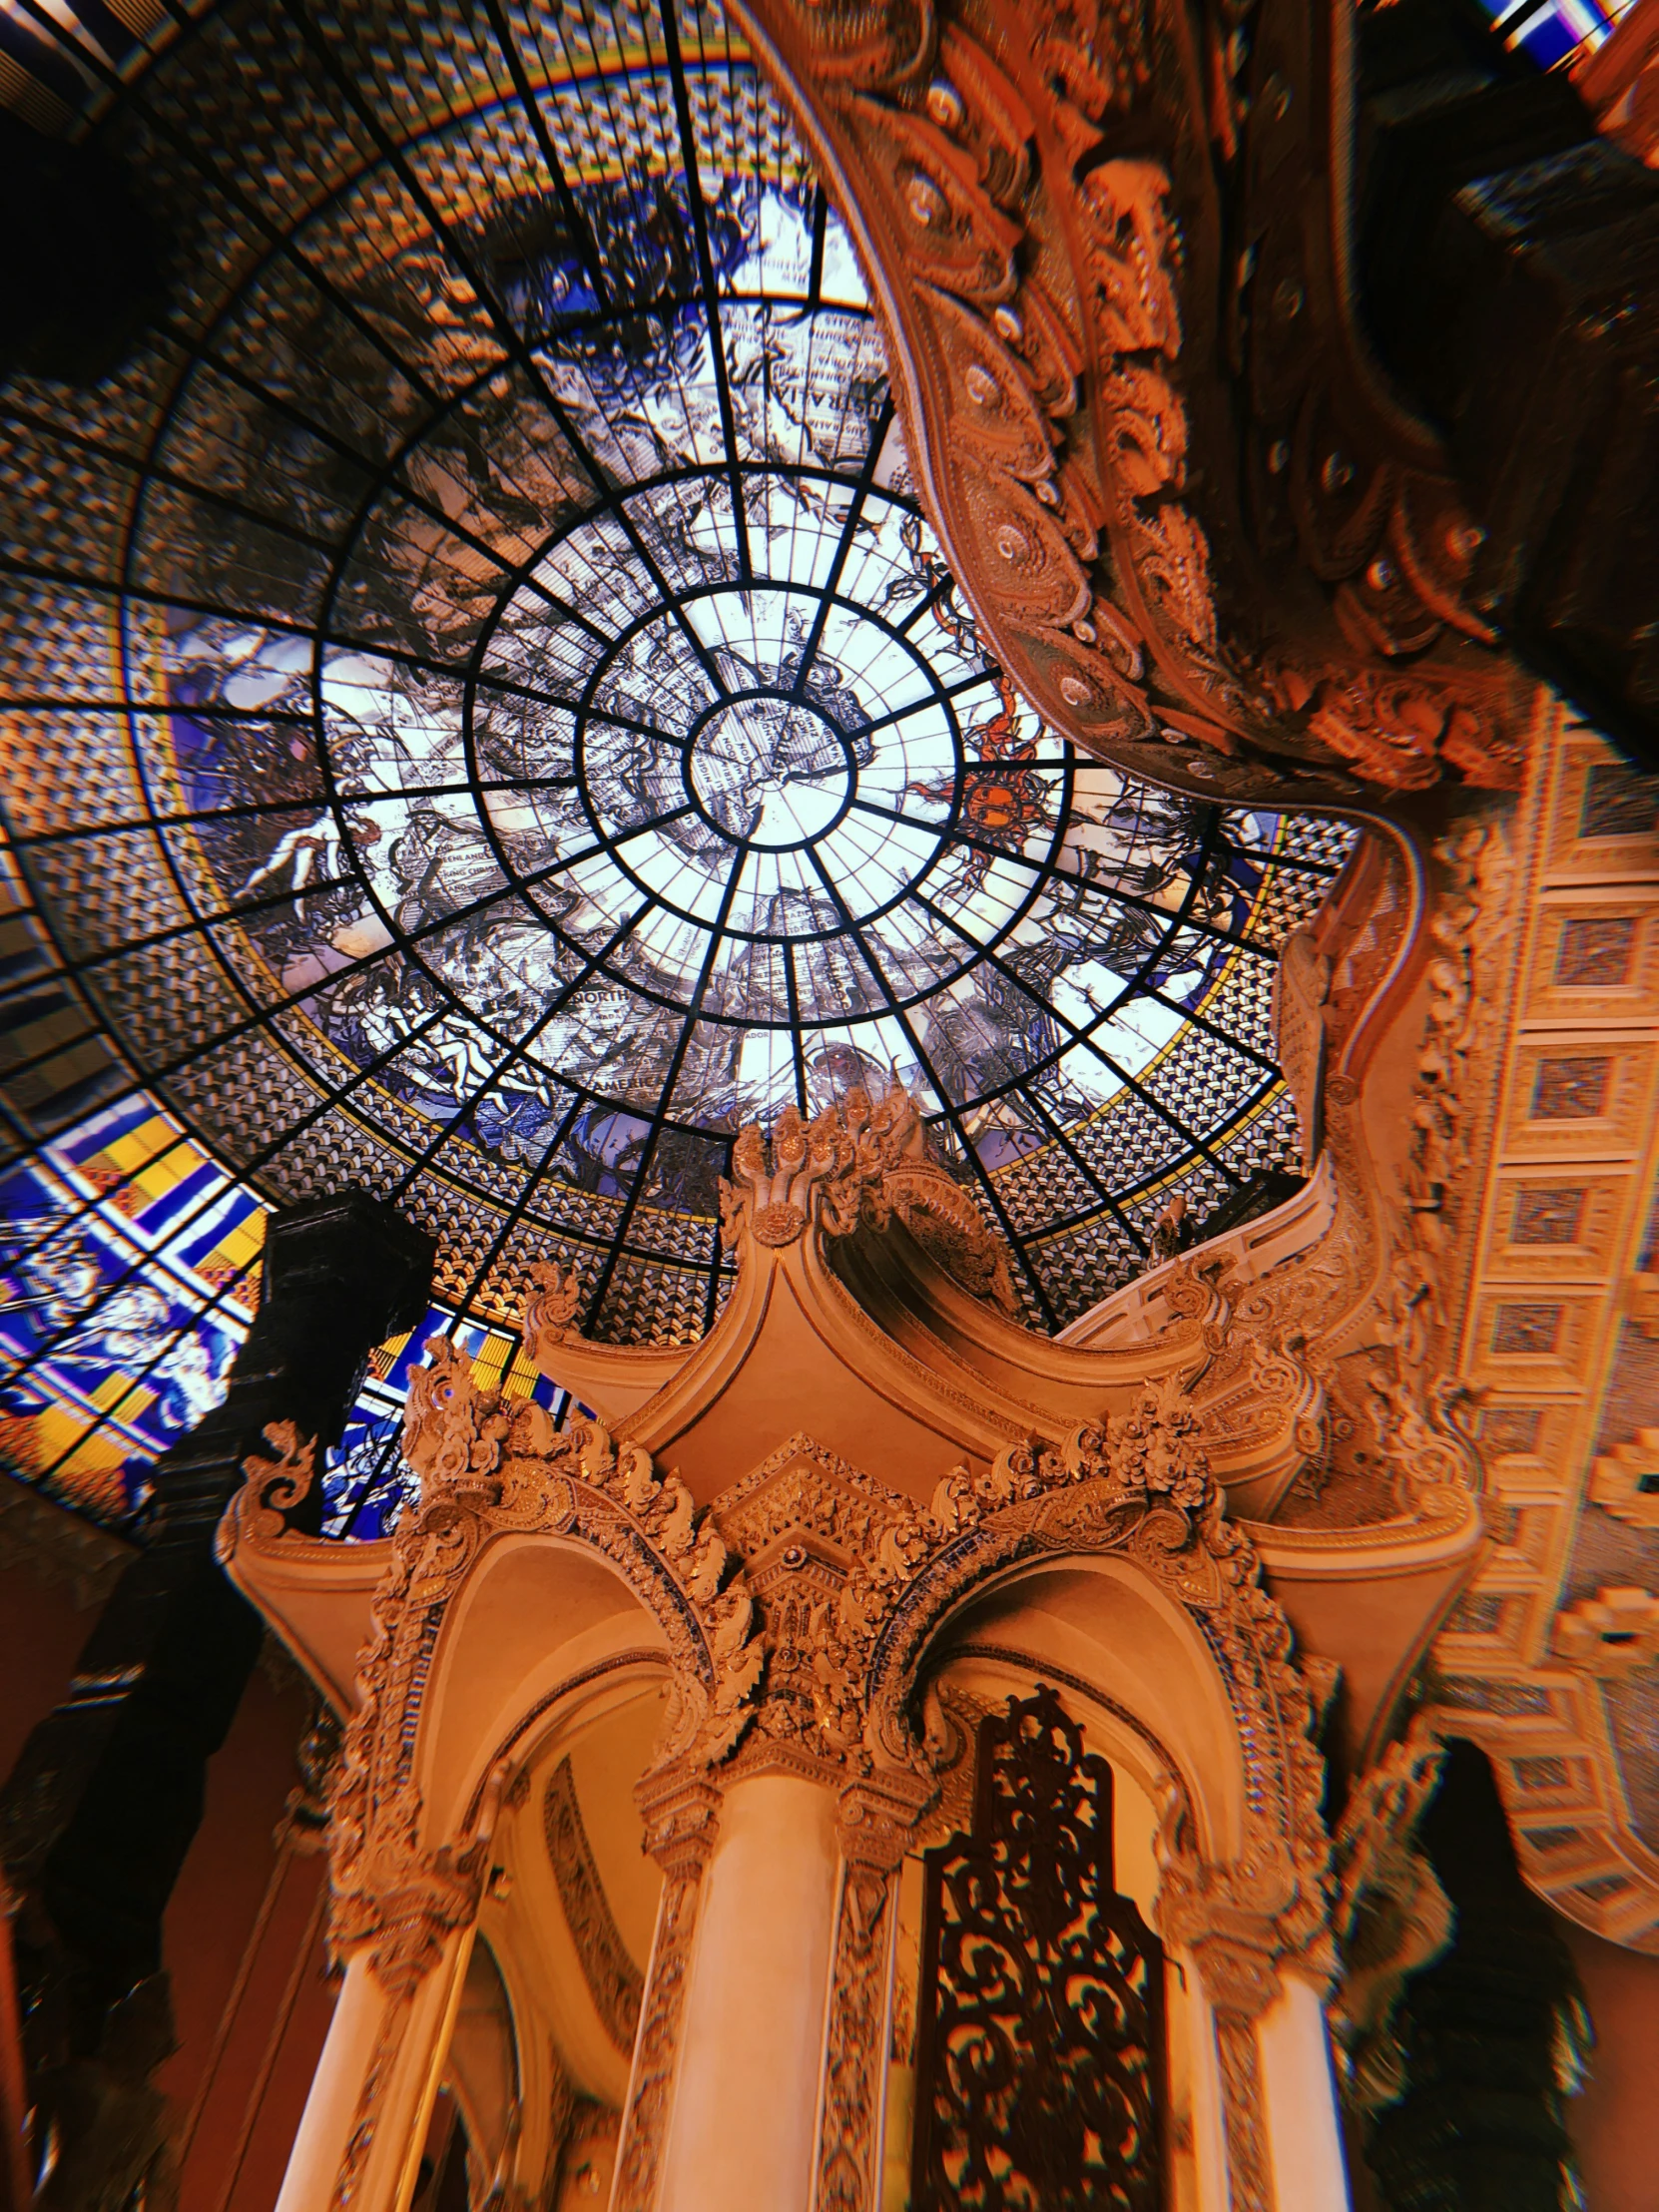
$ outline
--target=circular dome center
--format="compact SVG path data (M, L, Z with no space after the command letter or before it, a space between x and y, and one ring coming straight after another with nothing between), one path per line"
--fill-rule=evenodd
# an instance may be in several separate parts
M847 748L838 731L814 707L774 693L760 693L723 703L698 730L689 755L688 774L693 797L710 821L729 838L777 851L808 843L823 835L844 811L852 795L852 768Z

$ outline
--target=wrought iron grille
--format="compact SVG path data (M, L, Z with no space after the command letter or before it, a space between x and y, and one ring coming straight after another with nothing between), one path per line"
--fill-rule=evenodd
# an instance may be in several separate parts
M1114 1889L1112 1772L1106 1760L1084 1752L1082 1732L1051 1688L1043 1686L982 1727L973 1831L927 1853L911 2202L915 2212L1150 2212L1161 2204L1165 2055L1162 1947L1133 1903Z

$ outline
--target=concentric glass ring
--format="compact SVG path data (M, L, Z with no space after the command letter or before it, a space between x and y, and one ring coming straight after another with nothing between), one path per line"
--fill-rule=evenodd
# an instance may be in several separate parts
M1174 798L1069 753L1012 694L922 516L854 254L721 0L481 16L440 1L418 19L376 0L323 22L298 0L261 23L253 68L232 15L214 15L135 88L122 130L176 248L180 317L101 405L93 442L0 424L45 585L17 689L37 770L9 829L57 972L119 1046L119 1067L42 1082L41 1130L77 1132L70 1177L127 1192L134 1116L154 1098L269 1202L356 1181L435 1230L445 1313L510 1330L535 1260L577 1270L584 1328L605 1339L689 1342L708 1327L730 1283L717 1195L735 1129L900 1079L919 1096L935 1150L1007 1243L1030 1321L1060 1327L1140 1264L1157 1210L1180 1188L1200 1215L1296 1147L1270 1026L1274 956L1341 864L1349 832ZM167 1232L194 1254L213 1205L204 1189L176 1202ZM240 1252L212 1299L249 1282Z

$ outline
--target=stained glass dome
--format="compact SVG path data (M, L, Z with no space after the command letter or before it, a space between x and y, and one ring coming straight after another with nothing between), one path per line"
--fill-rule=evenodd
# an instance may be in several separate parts
M94 395L15 384L0 443L12 508L7 830L34 945L109 1056L52 1090L54 1056L21 1026L25 1155L65 1162L88 1116L144 1110L254 1205L357 1181L439 1232L444 1313L510 1329L536 1259L577 1268L589 1332L612 1340L690 1341L707 1327L728 1286L715 1189L737 1127L898 1078L921 1098L938 1152L1014 1250L1016 1285L1034 1327L1062 1326L1140 1264L1153 1217L1179 1187L1199 1214L1295 1152L1268 1016L1277 947L1320 901L1352 838L1341 824L1243 813L1153 791L1071 753L1028 712L989 656L922 515L856 261L780 106L716 4L645 10L572 0L557 8L222 12L194 30L121 97L107 131L172 245L173 308L156 338ZM207 1215L206 1187L168 1216L173 1238Z

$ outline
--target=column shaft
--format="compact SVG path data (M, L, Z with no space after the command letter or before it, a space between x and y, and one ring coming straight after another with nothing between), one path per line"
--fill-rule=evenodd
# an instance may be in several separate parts
M680 2028L678 2068L659 2201L661 2212L728 2212L737 2205L765 2206L768 2212L808 2212L812 2192L832 1919L837 1880L836 1799L826 1785L776 1773L746 1777L725 1792L719 1836L706 1873L688 1992Z
M1265 2126L1272 2169L1276 2212L1349 2212L1349 2193L1326 2018L1318 1990L1297 1975L1286 1974L1279 1997L1260 2018L1256 2028Z
M388 1992L376 1976L367 1947L351 1957L287 2165L275 2212L405 2212L413 2194L422 2147L448 2049L475 1932L469 1926L446 1936L439 1961L408 1991Z

